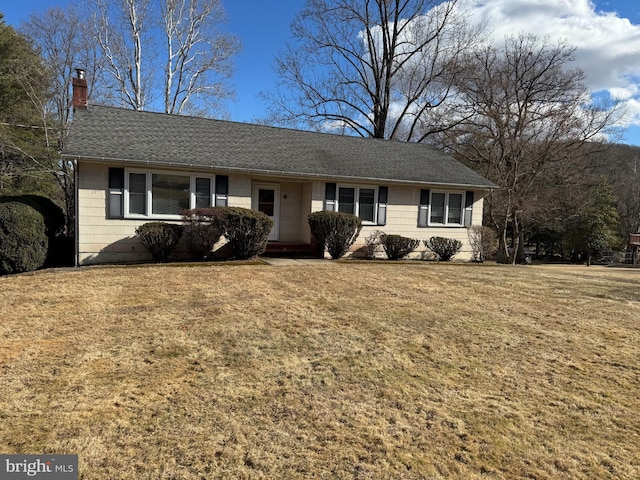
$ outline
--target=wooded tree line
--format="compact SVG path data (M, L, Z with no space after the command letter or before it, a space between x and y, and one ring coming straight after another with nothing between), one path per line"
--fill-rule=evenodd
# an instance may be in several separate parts
M274 63L281 84L263 95L271 105L271 115L262 122L392 140L426 142L449 152L499 186L485 200L485 223L498 233L500 258L511 263L522 258L524 244L535 245L541 254L573 256L620 245L629 232L640 229L640 190L637 171L638 148L611 145L621 114L615 103L595 102L585 84L584 73L573 65L575 49L568 44L525 34L497 40L479 24L470 22L460 0L309 0L291 24L292 41ZM45 171L55 179L68 213L72 212L72 165L64 165L57 154L64 141L70 118L70 83L74 67L86 68L92 102L141 109L224 117L224 101L232 94L229 81L239 41L220 27L225 15L219 0L119 0L115 2L93 1L64 10L54 9L32 16L17 32L2 23L2 41L15 42L29 54L0 57L2 67L3 162L1 188L19 190L44 189L36 180Z

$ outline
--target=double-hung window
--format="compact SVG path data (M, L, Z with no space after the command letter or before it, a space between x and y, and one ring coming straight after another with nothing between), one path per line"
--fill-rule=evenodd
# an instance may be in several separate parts
M431 192L431 206L429 218L429 224L462 225L462 209L463 193Z
M205 208L213 205L213 177L192 175L176 173L166 173L127 171L125 177L125 216L138 217L137 216L170 218L179 217L182 210L187 210L193 208Z
M196 208L205 208L213 206L228 206L228 176L222 175L209 176L177 172L154 172L139 170L131 170L120 167L109 167L108 184L107 217L115 219L130 218L145 218L180 219L181 211Z
M461 226L470 222L471 211L473 200L473 192L454 192L422 190L419 211L419 226L423 227L430 226Z
M337 211L345 213L349 213L357 216L365 222L376 223L376 205L377 189L373 187L345 186L338 186Z

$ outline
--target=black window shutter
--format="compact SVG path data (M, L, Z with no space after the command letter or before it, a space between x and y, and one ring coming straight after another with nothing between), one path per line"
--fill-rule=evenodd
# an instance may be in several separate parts
M430 189L421 189L420 194L420 199L418 221L418 227L428 227L428 218L430 198Z
M337 187L336 183L327 182L325 190L325 205L324 209L328 211L336 211L336 197Z
M378 186L378 204L377 221L377 225L382 226L386 225L387 214L388 192L388 186Z
M465 201L464 224L466 226L470 226L472 223L472 211L474 200L474 191L467 191L465 197Z
M124 168L109 168L108 175L109 175L108 186L108 194L107 217L115 219L124 217L124 177L125 173Z
M220 206L224 207L228 206L228 176L224 175L215 175L215 206Z

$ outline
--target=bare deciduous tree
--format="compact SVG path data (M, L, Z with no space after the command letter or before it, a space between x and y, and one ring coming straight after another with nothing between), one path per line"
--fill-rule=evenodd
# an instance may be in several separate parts
M224 11L220 0L163 0L162 5L162 12L164 31L166 35L166 59L164 93L164 107L166 113L181 113L189 107L193 110L196 104L195 99L201 100L206 107L220 109L219 101L229 97L232 93L226 84L232 73L231 57L239 51L239 42L235 37L220 32L218 26L224 19Z
M46 165L46 170L53 174L64 195L65 212L67 221L67 230L70 235L73 230L74 186L74 172L72 163L63 161L59 154L63 147L67 135L72 113L71 103L72 97L71 83L74 69L81 66L86 72L91 89L100 83L101 66L99 49L92 40L83 17L79 15L76 8L63 9L56 7L43 12L31 15L28 21L21 26L21 30L39 49L45 68L39 74L40 78L51 85L45 96L40 89L34 89L32 85L34 77L24 80L23 86L41 115L41 123L44 127L46 148L46 159L41 159Z
M420 141L432 133L447 128L452 117L443 114L444 103L449 95L453 72L458 72L458 55L479 39L480 28L471 29L458 9L460 1L412 0L310 0L291 26L295 44L276 60L276 67L285 93L280 96L266 94L273 104L274 119L283 123L302 124L318 130L339 130L367 137Z
M146 64L153 65L153 58L155 54L151 32L150 5L150 0L119 0L115 2L96 0L94 18L96 31L95 37L102 49L105 60L105 67L109 77L105 79L109 87L102 95L108 96L109 91L114 99L136 110L143 110L149 98L149 91L152 87L153 77L150 70L145 70Z
M515 263L520 245L522 220L524 215L542 205L536 199L538 189L552 177L558 186L574 172L589 167L586 155L597 150L594 146L603 139L605 133L613 124L618 113L615 107L594 105L591 101L591 95L584 83L584 74L579 68L572 68L574 49L562 42L554 45L533 35L522 35L507 38L502 47L489 46L468 52L465 58L465 74L455 77L456 98L461 108L460 118L467 118L459 125L441 136L443 144L474 169L498 185L500 189L491 193L485 202L486 216L499 233L500 254L510 263Z
M116 3L96 0L95 9L96 37L102 48L111 82L110 93L102 92L108 102L116 102L138 110L154 108L156 99L163 102L162 108L167 113L182 113L188 111L205 115L215 111L224 111L222 102L233 94L227 84L232 72L232 58L239 49L239 42L236 37L224 32L219 28L224 19L224 11L220 0L163 0L157 3L146 0L120 0Z

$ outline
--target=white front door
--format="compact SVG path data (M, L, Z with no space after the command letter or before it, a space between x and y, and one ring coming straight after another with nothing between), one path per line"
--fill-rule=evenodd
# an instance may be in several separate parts
M279 221L280 199L280 190L279 185L273 184L256 183L253 185L252 200L252 208L264 213L274 221L274 226L268 238L269 241L275 241L279 240Z

